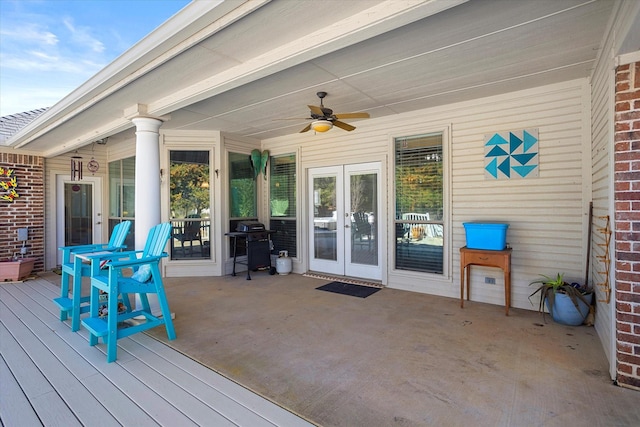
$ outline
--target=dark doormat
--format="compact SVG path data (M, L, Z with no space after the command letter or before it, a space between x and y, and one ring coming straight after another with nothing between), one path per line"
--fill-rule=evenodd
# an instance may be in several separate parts
M315 289L346 295L353 296L361 298L365 298L379 291L381 289L373 287L335 281L322 286Z

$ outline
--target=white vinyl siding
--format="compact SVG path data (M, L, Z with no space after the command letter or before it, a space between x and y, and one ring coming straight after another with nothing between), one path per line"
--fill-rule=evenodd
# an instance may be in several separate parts
M381 213L389 232L393 232L394 207L392 173L387 173L393 164L391 158L393 137L430 132L444 132L443 144L445 159L445 236L453 236L445 242L445 271L441 279L425 274L391 271L394 239L388 237L387 273L382 282L390 287L459 298L459 248L465 245L463 222L477 220L495 220L510 223L507 240L513 248L512 267L512 307L535 309L537 302L530 303L528 297L533 289L527 285L540 274L565 273L570 280L584 281L586 263L586 239L588 204L590 199L590 183L584 183L584 158L590 158L590 126L587 109L590 104L589 87L587 78L506 94L375 119L352 121L358 130L349 133L336 128L324 134L297 134L263 141L263 149L286 150L299 149L300 169L341 164L381 161L387 172L386 191L387 209ZM484 180L484 134L531 128L539 129L539 177L505 180ZM471 299L499 305L504 304L504 288L500 270L474 267L472 271ZM484 276L495 277L496 285L485 285ZM303 199L298 205L306 206Z
M592 222L590 268L590 284L596 291L594 302L596 307L595 328L601 341L606 356L610 363L610 378L615 378L616 372L615 353L616 349L615 336L615 309L614 250L615 240L612 235L610 246L611 271L609 283L611 287L611 299L607 303L604 288L597 285L606 281L604 259L606 247L605 237L601 229L607 223L603 217L610 216L612 232L614 226L613 173L614 137L615 71L614 60L611 54L614 42L613 30L605 39L597 65L592 77L591 94L592 141L591 152L593 217Z
M589 197L583 182L583 158L588 149L588 127L583 110L588 103L587 80L581 80L525 91L500 98L495 98L495 102L481 102L463 111L472 119L466 123L452 121L452 197L454 265L460 265L457 249L465 244L463 221L498 221L508 223L507 242L513 248L512 263L512 303L514 307L530 309L537 306L537 301L530 302L528 298L533 289L527 285L541 274L552 275L563 272L570 281L584 281L586 258L585 232L587 227L585 212ZM539 176L522 179L485 180L483 175L484 155L483 136L490 133L537 128L539 133ZM504 284L501 272L495 269L473 267L471 281L471 300L503 304ZM485 285L484 277L496 278L496 285ZM457 273L455 283L460 281Z

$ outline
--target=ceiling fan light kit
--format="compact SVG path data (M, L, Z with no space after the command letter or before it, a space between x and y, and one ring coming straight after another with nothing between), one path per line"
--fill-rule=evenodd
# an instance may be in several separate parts
M326 132L333 128L333 124L331 121L327 120L316 120L311 123L311 129L315 131L316 132Z
M327 96L327 92L317 92L317 95L320 100L320 106L308 105L310 111L310 115L309 119L313 121L302 129L299 133L303 133L311 130L322 133L330 130L335 126L347 131L351 131L355 129L355 127L344 122L340 119L365 118L370 118L369 114L365 112L350 113L334 114L333 110L324 106L323 99Z

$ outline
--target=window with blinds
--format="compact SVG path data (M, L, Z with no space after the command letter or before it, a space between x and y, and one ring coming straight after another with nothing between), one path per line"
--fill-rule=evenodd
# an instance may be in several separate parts
M294 153L280 156L273 156L270 160L270 221L269 228L278 232L272 235L272 240L276 251L287 250L290 257L297 257L297 251L296 240L297 235L296 220L296 157Z
M230 212L229 231L235 231L239 222L246 221L257 221L257 185L251 167L250 156L246 154L229 152L228 156L229 186L229 200ZM241 256L246 255L245 238L238 238L236 248L232 247L234 239L230 239L230 255L237 249L237 256Z
M408 137L395 138L395 192L396 214L395 222L396 238L396 250L395 265L396 269L426 272L439 274L443 274L443 203L443 157L442 132Z
M135 156L123 159L109 162L108 167L109 191L109 236L117 224L123 221L128 220L132 222L131 230L125 241L128 248L135 248Z

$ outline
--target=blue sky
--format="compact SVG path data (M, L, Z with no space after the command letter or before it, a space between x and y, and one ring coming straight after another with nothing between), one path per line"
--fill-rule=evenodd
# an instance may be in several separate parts
M45 107L51 107L188 4L189 0L0 0L0 116L4 116Z

